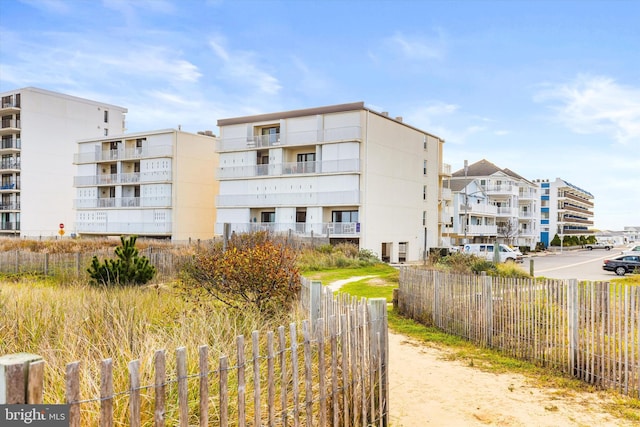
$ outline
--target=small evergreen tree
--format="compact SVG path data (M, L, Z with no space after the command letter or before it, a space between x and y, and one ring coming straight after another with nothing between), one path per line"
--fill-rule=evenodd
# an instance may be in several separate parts
M93 258L90 266L87 270L91 278L93 284L109 286L118 285L138 285L147 283L155 276L156 272L155 267L151 265L148 258L143 256L139 256L139 251L135 247L137 236L133 235L128 238L124 236L120 236L121 245L115 249L116 259L108 259L101 263L95 255Z
M555 234L555 235L551 242L550 243L551 246L559 246L561 245L561 241L558 235L559 234Z

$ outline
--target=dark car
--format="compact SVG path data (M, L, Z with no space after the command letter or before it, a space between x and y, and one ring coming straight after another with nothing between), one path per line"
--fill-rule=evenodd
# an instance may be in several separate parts
M640 273L640 255L625 255L609 260L605 260L602 268L605 270L614 272L618 275L622 276L628 273L636 272Z

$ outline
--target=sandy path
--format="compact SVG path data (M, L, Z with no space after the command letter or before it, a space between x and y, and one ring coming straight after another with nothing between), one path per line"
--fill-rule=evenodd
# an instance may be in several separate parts
M445 360L446 350L433 348L391 331L389 335L390 423L392 427L453 426L497 426L550 427L591 426L614 427L631 426L635 424L613 418L602 409L605 397L599 393L574 392L572 396L554 395L554 390L529 386L524 376L510 373L502 374L487 373L458 361Z
M432 347L411 338L389 331L390 427L462 427L485 426L518 427L630 427L637 424L615 418L604 410L603 406L609 398L603 393L571 392L564 391L557 394L555 389L532 387L525 376L511 373L497 374L484 372L477 368L470 367L461 361L447 360L447 350ZM334 292L347 283L377 276L361 276L334 282L328 285Z

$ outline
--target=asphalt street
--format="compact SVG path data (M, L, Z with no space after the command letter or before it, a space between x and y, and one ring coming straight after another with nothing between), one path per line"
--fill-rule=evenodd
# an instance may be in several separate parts
M533 261L534 275L537 277L544 277L562 279L572 279L596 281L608 281L617 277L615 273L603 270L602 267L604 259L611 259L621 255L621 251L626 248L618 247L610 250L598 249L590 251L585 249L573 250L565 250L561 252L551 252L540 254L532 254L526 257L522 266L529 272L531 259Z

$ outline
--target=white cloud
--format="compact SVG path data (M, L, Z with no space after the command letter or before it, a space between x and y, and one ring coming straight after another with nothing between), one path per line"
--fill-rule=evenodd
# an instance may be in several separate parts
M620 144L640 143L640 88L618 84L614 79L601 76L580 75L571 82L556 84L547 84L533 99L537 101L551 103L554 110L557 114L556 119L575 133L586 134L602 133L608 134Z
M385 39L384 44L388 50L400 53L402 57L411 60L421 61L425 60L440 59L444 56L445 50L444 44L441 34L436 38L430 39L424 36L411 36L397 32L392 36Z
M256 87L262 92L269 95L274 95L279 92L282 87L276 77L263 70L259 60L254 53L246 51L237 51L231 52L224 46L225 40L220 37L214 37L209 40L209 46L217 57L223 62L220 70L224 78L244 86Z

